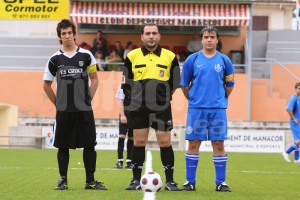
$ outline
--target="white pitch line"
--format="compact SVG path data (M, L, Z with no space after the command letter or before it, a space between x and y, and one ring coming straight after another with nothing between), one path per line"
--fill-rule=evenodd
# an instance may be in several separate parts
M230 173L239 173L254 174L300 174L299 172L278 172L262 171L247 171L244 170L240 171L227 171Z
M151 151L147 151L147 157L145 169L145 173L153 171L152 166L152 156ZM154 192L144 192L143 199L144 200L154 200L156 199L155 196L156 193Z
M151 151L147 151L147 158L146 162L145 171L146 173L149 172L153 171L152 166L152 156Z

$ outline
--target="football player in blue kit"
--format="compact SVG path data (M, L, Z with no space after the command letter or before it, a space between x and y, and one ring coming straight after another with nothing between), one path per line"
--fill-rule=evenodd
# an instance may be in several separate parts
M231 191L225 181L226 177L226 166L228 157L224 148L224 142L227 138L227 122L226 111L228 104L228 98L234 87L234 68L229 58L225 55L216 50L219 38L218 30L212 26L207 26L202 29L200 36L204 49L190 55L184 63L183 68L180 85L185 96L188 101L188 105L185 140L188 140L188 149L185 155L186 165L186 181L182 189L186 191L194 191L196 183L196 171L200 156L199 151L202 141L210 140L213 148L213 160L215 168L216 177L215 181L216 187L216 191L227 192Z

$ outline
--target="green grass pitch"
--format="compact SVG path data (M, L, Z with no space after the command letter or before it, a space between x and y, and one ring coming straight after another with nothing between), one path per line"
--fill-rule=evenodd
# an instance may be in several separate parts
M139 191L127 191L123 189L129 184L132 175L130 170L123 169L117 170L113 168L116 161L117 154L116 151L111 151L97 150L97 170L95 174L96 179L104 183L109 191L84 190L85 175L82 158L82 150L70 150L70 158L68 178L69 182L69 189L65 191L58 191L54 190L59 177L56 158L56 150L5 149L0 149L0 199L5 200L13 199L14 200L24 199L28 200L81 199L121 200L125 199L134 200L139 200L143 199L143 192ZM243 199L250 200L271 200L300 199L299 185L298 185L300 174L300 164L289 163L285 162L280 154L262 153L228 153L227 178L227 182L233 192L229 193L219 193L214 191L215 187L214 182L215 177L214 168L212 161L212 153L201 153L197 173L197 183L195 192L171 192L162 190L156 194L156 200L179 199L186 199L190 200L199 199L206 199L239 200ZM175 151L175 172L174 176L180 187L185 181L185 161L184 156L185 152ZM153 163L153 170L159 173L164 182L165 178L160 159L159 151L152 151Z

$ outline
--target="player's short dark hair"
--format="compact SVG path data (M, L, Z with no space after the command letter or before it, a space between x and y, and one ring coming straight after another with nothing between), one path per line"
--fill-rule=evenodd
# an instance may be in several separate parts
M72 29L73 35L76 35L76 29L75 24L71 21L67 19L62 19L64 20L60 20L62 21L58 23L56 30L57 31L57 35L60 39L61 37L61 29L65 29L71 27ZM62 45L61 39L60 42Z
M204 31L205 32L210 32L208 33L212 32L215 32L218 40L219 38L219 33L216 27L212 26L207 26L203 28L200 33L200 38L202 39Z
M295 83L295 89L300 86L300 82L296 82L298 83Z
M144 34L144 28L148 26L156 26L158 30L159 33L159 30L158 25L152 22L148 22L150 23L146 23L143 25L141 34Z

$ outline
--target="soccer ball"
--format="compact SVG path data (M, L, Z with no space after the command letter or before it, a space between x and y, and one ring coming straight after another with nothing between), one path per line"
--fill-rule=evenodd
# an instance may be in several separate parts
M162 185L163 185L162 180L159 174L155 172L146 172L141 178L140 184L143 191L146 192L157 192L161 189Z

